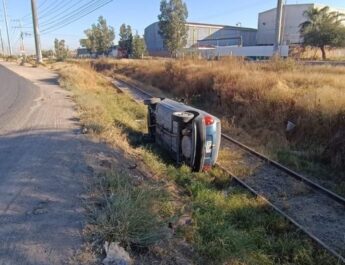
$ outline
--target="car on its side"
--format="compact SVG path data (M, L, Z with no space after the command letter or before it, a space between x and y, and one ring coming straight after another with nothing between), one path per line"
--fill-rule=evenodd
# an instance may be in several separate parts
M206 112L184 104L167 98L151 98L144 101L148 108L148 127L149 135L154 139L156 143L165 148L178 163L184 163L190 166L193 170L198 172L209 170L217 161L220 146L221 136L221 124L218 118Z

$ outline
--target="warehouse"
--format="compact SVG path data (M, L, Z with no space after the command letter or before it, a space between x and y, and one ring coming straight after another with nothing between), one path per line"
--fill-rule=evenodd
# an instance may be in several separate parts
M282 44L287 45L294 44L298 44L302 43L302 39L299 32L299 25L307 20L304 15L304 12L310 9L315 8L322 8L326 5L308 4L292 4L290 5L285 5L283 9L282 28L283 28L282 35ZM276 13L278 9L275 8L259 13L258 25L257 40L257 45L272 45L274 44L276 28ZM330 11L345 13L345 10L343 9L330 8Z
M188 33L186 48L212 46L252 46L256 44L256 35L257 31L256 29L240 27L221 25L194 23L187 23ZM145 29L145 40L149 54L153 56L163 56L168 54L163 44L163 41L159 33L159 24L157 22L152 24Z

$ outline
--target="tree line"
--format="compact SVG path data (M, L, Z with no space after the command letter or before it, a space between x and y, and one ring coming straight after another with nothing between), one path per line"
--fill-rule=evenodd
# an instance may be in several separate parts
M115 32L114 28L108 25L106 20L101 16L100 16L97 23L91 25L91 28L85 30L84 33L86 37L80 40L80 45L85 48L91 53L96 53L100 55L108 55L112 47L114 47L115 36ZM130 25L122 24L119 31L119 43L118 47L125 57L140 59L147 54L146 44L144 38L140 36L137 31L134 35ZM65 40L54 39L54 50L43 50L42 53L43 57L50 58L54 58L58 61L64 61L69 56L70 52L66 44Z
M186 4L181 0L162 0L160 4L160 13L158 17L159 21L159 33L162 37L164 45L173 57L177 57L179 51L180 51L186 46L188 30L186 26L186 20L188 16L188 12ZM106 20L101 16L98 20L98 24L94 24L89 28L84 31L86 38L80 40L80 45L88 49L90 52L102 54L106 54L114 44L115 36L115 31L113 27L107 25ZM119 31L120 40L119 41L119 48L124 51L128 57L135 58L140 58L147 53L145 41L137 32L133 34L132 29L130 25L122 24Z
M101 16L100 16L96 24L92 24L91 28L87 29L84 31L86 38L80 40L80 45L86 48L93 53L97 53L103 55L108 55L110 49L114 46L115 36L115 32L114 27L108 25L106 20ZM119 41L119 46L120 50L124 53L125 57L136 58L142 58L146 53L146 45L143 37L142 37L137 33L133 34L132 29L130 25L122 24L119 31L120 40Z

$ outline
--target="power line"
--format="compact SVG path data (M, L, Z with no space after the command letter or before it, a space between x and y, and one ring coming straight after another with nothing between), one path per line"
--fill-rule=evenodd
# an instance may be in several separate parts
M45 25L51 25L55 23L60 23L58 22L64 21L70 18L70 17L80 13L84 10L91 7L93 6L91 5L100 4L96 2L101 2L105 0L98 1L100 0L92 0L83 5L78 7L70 12L66 14L61 17L58 17L58 19L52 20L44 24Z
M12 27L12 29L10 35L10 40L12 44L15 39L17 35L16 34L17 28L16 27Z
M40 21L49 19L49 21L41 23L40 24L41 28L45 27L50 29L59 25L61 25L61 23L65 24L71 20L75 20L76 16L85 14L86 13L90 10L98 9L99 6L103 6L105 2L105 0L92 0L84 4L77 6L80 2L86 0L82 0L78 2L72 3L72 5L62 6L59 9L57 5L52 6L56 8L52 13L48 14L47 15L48 10L50 10L53 8L46 9L42 12L45 14L39 16ZM66 14L66 10L67 11L74 7L77 7L73 9L72 10L72 11ZM53 15L51 14L56 14L55 16L51 17Z
M31 19L31 17L32 13L29 13L25 15L20 19L23 21L28 20L26 19ZM45 0L38 6L38 10L39 10L50 0Z
M22 24L22 21L20 19L14 20L13 21L18 23L18 26L13 28L18 29L19 29L19 37L15 43L14 44L15 47L19 41L21 41L19 50L21 54L25 54L25 48L24 41L24 37L29 36L32 34L28 32L24 32ZM14 42L14 37L15 39L16 35L13 36L13 41L11 42Z
M47 7L47 8L40 11L40 18L46 15L47 14L54 12L54 10L56 10L62 6L65 5L65 1L61 0L60 1L56 1L51 5Z
M43 34L47 34L71 24L72 23L83 18L84 17L99 9L113 1L114 0L107 0L107 1L101 4L89 11L85 11L77 17L68 21L62 22L64 23L57 24L47 28L42 31Z
M90 10L91 9L85 10L80 15L80 16L72 18L68 21L64 23L54 25L43 30L45 31L42 31L46 34L50 33L54 31L62 28L76 21L81 19L86 16L108 4L114 0L106 0L108 1L104 2L101 4Z
M56 19L54 18L59 18L59 16L64 14L72 8L78 5L79 4L81 4L79 3L86 0L81 0L78 2L69 2L73 4L72 5L68 5L63 8L56 10L57 11L62 11L60 12L54 16L52 17L48 17L51 15L55 13L56 13L58 12L54 12L49 15L45 17L40 16L41 24L43 24L44 24L44 22L42 23L42 21L43 21L47 18L49 18L49 20Z
M44 6L45 4L46 2L47 4L48 0L44 0L38 7L38 10Z

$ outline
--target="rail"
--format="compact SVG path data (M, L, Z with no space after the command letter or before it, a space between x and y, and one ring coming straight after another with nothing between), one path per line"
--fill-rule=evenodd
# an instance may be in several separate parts
M246 152L252 154L271 165L286 173L290 176L304 183L313 189L318 191L344 206L345 206L345 198L344 198L320 185L304 176L294 171L275 161L260 153L225 134L222 134L222 138L234 144ZM344 257L321 240L310 232L304 227L282 210L271 202L265 197L251 187L241 179L228 170L218 163L217 162L217 166L227 173L237 182L246 189L250 191L254 195L264 201L277 212L303 232L309 237L326 250L333 255L340 261L345 264L345 257ZM125 84L128 88L136 90L136 95L141 94L149 98L155 97L142 89L134 85L119 79L114 81L114 85L118 85L117 81Z

